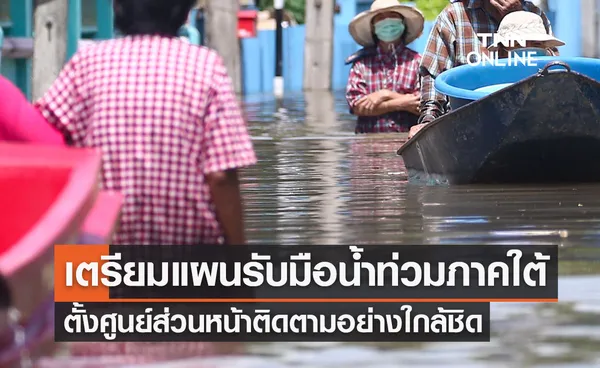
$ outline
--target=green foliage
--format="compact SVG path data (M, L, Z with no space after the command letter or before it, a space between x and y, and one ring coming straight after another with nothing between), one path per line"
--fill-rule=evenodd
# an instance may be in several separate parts
M414 1L406 0L398 0L401 2L414 2L419 10L423 13L426 20L430 21L435 20L439 13L449 4L449 0L418 0Z
M292 13L296 20L300 24L304 24L305 20L305 0L285 0L285 8L288 12ZM257 6L261 11L271 9L274 7L274 0L257 0Z

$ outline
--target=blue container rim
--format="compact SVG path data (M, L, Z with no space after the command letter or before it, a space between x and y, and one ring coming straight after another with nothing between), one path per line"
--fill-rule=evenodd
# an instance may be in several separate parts
M484 65L462 65L448 70L440 74L434 81L434 87L438 92L450 97L471 100L477 100L490 95L490 92L482 91L476 91L468 89L456 87L448 83L448 79L454 78L459 80L459 77L468 78L468 74L473 72L482 73L502 73L508 76L505 81L495 83L516 83L523 80L537 72L552 61L561 61L572 67L572 71L577 71L577 66L586 66L595 65L600 69L600 60L592 58L578 57L547 56L543 57L531 58L536 64L531 66L497 65L490 64ZM522 78L518 78L518 80L510 79L510 70L517 68L525 68L531 72ZM551 71L561 67L559 66L553 66Z

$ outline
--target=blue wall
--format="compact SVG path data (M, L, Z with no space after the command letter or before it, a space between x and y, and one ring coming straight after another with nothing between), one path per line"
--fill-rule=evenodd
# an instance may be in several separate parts
M259 31L257 38L242 39L243 77L244 92L248 94L259 93L271 93L274 75L275 63L275 31ZM348 32L348 25L353 16L370 5L370 1L356 0L340 0L341 13L336 15L334 31L334 50L332 84L332 89L341 89L345 88L350 66L344 65L344 59L360 48L353 40ZM553 24L553 29L556 36L564 41L566 45L560 48L561 56L582 56L580 16L580 0L549 0L551 11L547 14ZM286 91L302 91L305 29L303 25L284 29L283 47L284 47L283 73ZM432 26L434 22L426 22L423 35L408 46L418 52L423 52Z
M272 92L275 64L275 31L259 31L257 38L242 39L243 77L244 93L249 94ZM341 89L345 87L350 66L343 65L345 58L359 49L348 33L348 24L357 13L368 8L372 0L338 0L342 11L335 16L334 39L334 54L332 80L333 89ZM560 49L562 56L581 56L580 0L548 0L551 11L547 13L553 25L555 35L567 43ZM302 91L305 26L298 26L284 29L284 48L283 73L286 91ZM94 21L84 19L82 30L85 38L112 38L112 28L105 25L112 24L112 16L106 0L97 0L94 2L82 2L87 6L96 6L95 10L83 8L83 14L90 14L89 18L96 18L98 27L94 28ZM29 79L29 74L21 71L30 69L29 65L22 67L23 61L3 60L1 68L2 74L17 82L21 88ZM422 36L409 46L419 52L423 52L433 22L427 22ZM7 34L13 36L28 36L24 33L16 33L14 29L5 29ZM32 0L10 0L12 4L23 4ZM15 18L20 18L14 8L11 14ZM23 15L23 18L30 19L30 15Z
M242 39L242 56L243 62L242 69L244 90L245 94L260 93L268 93L272 92L273 79L275 75L275 31L259 31L257 38ZM289 28L283 30L283 73L286 91L302 91L303 80L305 27L303 25ZM344 89L345 88L351 65L344 65L344 60L350 55L360 49L359 45L355 43L349 34L347 24L336 24L334 28L334 55L332 75L332 89ZM423 52L433 23L427 22L422 36L408 46L418 52Z
M581 8L581 4L580 0L548 0L550 11L548 16L553 25L553 29L555 36L565 42L566 44L558 49L562 56L577 57L583 55L582 45Z

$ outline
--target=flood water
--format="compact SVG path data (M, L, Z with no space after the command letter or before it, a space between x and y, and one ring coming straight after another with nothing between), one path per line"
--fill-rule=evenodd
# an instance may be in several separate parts
M263 343L245 346L238 355L198 358L178 364L159 364L155 367L218 368L255 368L462 367L600 367L600 208L600 185L541 186L473 186L445 187L408 184L402 159L395 153L405 139L406 134L354 136L354 119L348 112L342 94L321 93L309 95L288 95L279 105L269 97L246 98L245 108L260 164L243 172L243 186L249 242L256 244L479 244L536 244L557 243L561 245L559 303L543 304L492 303L492 341L487 343Z
M395 153L407 135L354 135L354 117L349 115L343 94L316 93L304 95L289 95L278 105L270 97L246 99L245 108L260 163L255 167L245 171L243 188L246 204L249 242L259 244L529 244L558 243L561 247L559 303L541 304L493 303L492 308L492 343L368 344L296 344L292 343L260 344L249 347L247 356L227 360L222 367L324 367L512 367L581 367L600 366L600 262L600 190L600 186L475 186L445 187L408 184L402 158Z

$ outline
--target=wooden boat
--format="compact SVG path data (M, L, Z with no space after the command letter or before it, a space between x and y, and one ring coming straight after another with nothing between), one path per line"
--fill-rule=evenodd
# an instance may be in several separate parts
M426 126L400 148L397 153L402 156L411 181L449 184L488 183L583 182L600 181L600 161L595 159L600 153L600 60L584 58L538 57L530 65L484 66L463 65L440 74L435 81L436 90L448 96L451 111Z
M53 248L55 244L77 243L81 240L83 228L88 238L106 243L114 229L122 199L120 195L106 193L98 195L98 181L101 159L97 151L45 146L0 143L0 209L0 223L2 227L0 234L0 310L0 366L9 366L19 360L23 350L31 350L45 340L52 340L54 322L53 317ZM15 327L25 334L20 344L15 341ZM19 315L19 320L10 317L16 310Z

